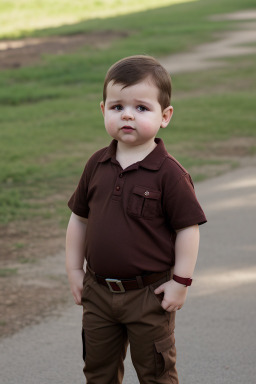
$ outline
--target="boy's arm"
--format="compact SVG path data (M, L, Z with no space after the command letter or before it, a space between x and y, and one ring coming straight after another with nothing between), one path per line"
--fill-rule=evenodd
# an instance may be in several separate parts
M175 245L175 261L174 274L186 278L191 278L193 274L197 258L199 246L199 230L198 225L196 225L177 231L177 235ZM164 292L164 297L162 303L162 307L169 312L175 311L181 308L185 302L187 294L188 287L182 285L173 280L171 280L163 284L155 290L156 295Z
M81 305L81 297L83 286L83 280L85 273L83 268L84 264L85 238L86 227L87 219L83 218L72 213L69 222L67 230L66 239L66 270L67 272L71 290L76 304Z

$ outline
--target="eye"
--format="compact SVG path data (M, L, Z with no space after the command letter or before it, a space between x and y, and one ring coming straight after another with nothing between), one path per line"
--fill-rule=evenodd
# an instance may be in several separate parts
M118 104L119 105L114 105L111 109L118 111L121 111L123 109L122 105Z
M142 105L138 105L140 106L137 106L138 111L141 112L148 111L148 108Z

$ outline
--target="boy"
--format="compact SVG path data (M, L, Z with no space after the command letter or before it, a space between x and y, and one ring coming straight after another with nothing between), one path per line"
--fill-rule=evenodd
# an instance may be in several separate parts
M154 58L147 56L132 56L123 59L113 65L106 75L101 106L106 130L113 139L109 147L97 151L88 161L77 188L68 203L72 212L67 231L67 246L66 267L71 288L76 304L83 305L83 341L85 365L84 371L88 384L118 384L122 382L124 370L123 364L129 339L132 360L138 376L140 383L177 384L176 353L174 336L175 314L184 304L197 258L199 239L198 225L206 222L205 216L196 198L191 178L183 167L167 152L161 139L155 139L159 129L167 127L174 111L170 105L171 83L169 74ZM87 262L86 274L83 269L85 258Z

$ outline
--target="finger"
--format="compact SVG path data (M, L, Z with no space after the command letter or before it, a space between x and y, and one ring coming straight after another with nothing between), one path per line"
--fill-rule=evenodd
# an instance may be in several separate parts
M176 312L176 311L181 309L182 307L183 306L178 306L174 304L170 305L166 305L167 308L165 310L169 312Z
M165 307L167 308L163 308L168 312L173 312L175 310L175 306L173 305L168 305L170 306L166 305Z
M74 300L77 305L81 305L81 293L80 292L76 292L74 295Z
M165 310L170 311L168 312L180 310L183 306L184 305L179 305L176 303L169 303L163 300L162 305L162 307L165 307Z
M162 285L160 286L154 290L155 295L156 294L159 294L163 292L164 290L164 286Z
M75 302L77 305L82 305L81 300L82 299L77 298L76 297Z
M177 307L178 307L177 303L175 302L169 301L164 298L166 297L164 297L162 302L162 306L165 310L172 311Z
M164 310L168 310L170 307L174 307L172 305L163 299L161 305Z

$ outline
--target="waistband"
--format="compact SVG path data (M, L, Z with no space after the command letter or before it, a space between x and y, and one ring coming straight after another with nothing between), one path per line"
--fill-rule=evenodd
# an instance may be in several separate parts
M130 290L142 289L146 286L153 284L164 278L166 279L166 281L170 280L171 274L171 270L164 271L162 272L136 276L134 278L126 279L120 279L108 278L95 274L87 265L87 268L94 278L98 283L107 287L111 292L116 293L123 293Z

